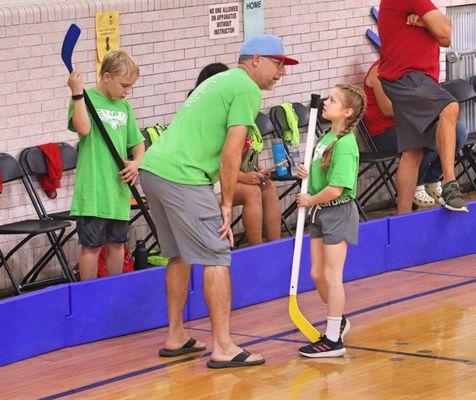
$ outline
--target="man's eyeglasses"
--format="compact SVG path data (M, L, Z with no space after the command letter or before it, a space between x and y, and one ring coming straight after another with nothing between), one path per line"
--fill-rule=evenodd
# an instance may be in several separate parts
M284 61L281 60L273 57L267 56L262 56L270 60L275 63L278 68L279 69L283 68L285 64L284 65Z

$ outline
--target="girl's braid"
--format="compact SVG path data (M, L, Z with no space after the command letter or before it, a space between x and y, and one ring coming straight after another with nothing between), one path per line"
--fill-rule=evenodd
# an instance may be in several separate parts
M321 170L326 170L330 165L332 157L333 149L337 141L344 136L353 131L363 116L367 105L367 99L365 94L362 89L354 85L348 84L337 84L336 87L343 92L344 98L344 107L348 107L353 109L353 114L346 122L346 126L343 131L336 133L336 140L327 147L323 154L321 162Z

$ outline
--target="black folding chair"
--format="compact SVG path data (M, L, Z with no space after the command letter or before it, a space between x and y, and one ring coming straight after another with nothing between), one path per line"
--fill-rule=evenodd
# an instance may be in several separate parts
M456 156L455 163L455 167L462 165L462 170L456 177L456 179L460 179L464 175L466 175L474 190L476 190L476 184L475 180L470 173L471 168L476 175L476 161L474 157L474 152L476 144L476 132L470 132L468 135L468 139ZM468 103L476 100L476 76L473 76L467 81L460 79L444 82L440 85L454 96L462 106L465 104L469 107L473 105Z
M48 174L48 169L45 156L38 146L23 149L20 155L20 164L24 172L24 179L25 187L38 215L42 219L51 219L63 221L74 221L78 218L70 215L69 210L52 213L48 213L42 202L41 198L32 181L32 176L37 178L41 175ZM77 149L68 143L57 143L60 151L63 172L75 169L78 155ZM62 248L77 232L75 228L64 237L60 243Z
M73 282L75 279L73 274L69 268L65 257L60 245L61 241L66 229L70 226L70 222L48 219L26 219L21 221L5 224L0 226L0 235L28 235L5 255L0 249L0 256L1 264L5 269L13 285L16 294L20 294L24 290L64 282ZM8 260L29 241L34 237L45 233L50 243L50 247L22 279L18 284L13 277L12 271L8 264ZM24 173L17 160L10 155L4 153L0 153L0 169L5 183L19 181L21 180L26 188L27 184ZM62 277L51 278L39 281L37 280L38 276L48 263L55 255L59 262L63 273ZM32 200L35 208L39 206Z
M362 177L368 170L377 170L377 175L364 191L358 197L358 201L363 209L368 201L385 186L394 205L396 205L397 188L393 179L397 169L400 157L400 153L384 152L380 152L377 148L363 120L361 120L358 125L357 130L366 148L365 150L360 149L360 163L362 167L359 172L359 177Z
M20 162L25 174L26 189L35 207L37 213L40 218L69 221L75 221L78 217L71 216L69 210L65 210L60 212L48 213L45 208L32 180L33 177L37 178L41 175L48 173L48 169L45 156L38 146L23 149L20 155ZM63 172L75 169L78 155L77 149L69 144L65 143L57 143L60 151L62 163ZM60 242L62 248L78 231L73 228ZM142 214L136 204L131 204L131 210L139 210L139 212L130 219L129 225L135 222ZM146 243L151 238L153 238L153 234L149 232L145 239ZM155 240L149 248L155 247L156 243Z
M289 156L289 151L288 144L283 138L284 131L289 130L289 128L284 109L280 106L275 106L270 109L270 119L275 129L277 137L283 141L284 147L286 152L286 156L289 166L294 162ZM294 190L301 187L301 180L295 175L291 175L291 169L288 169L288 174L284 176L272 175L273 180L281 182L290 182L290 186L279 195L280 200L284 198ZM309 107L295 101L292 106L298 118L298 127L300 130L308 127L310 112ZM287 223L285 222L297 208L297 204L294 200L282 213L282 218L286 229L290 236L292 235L291 231Z

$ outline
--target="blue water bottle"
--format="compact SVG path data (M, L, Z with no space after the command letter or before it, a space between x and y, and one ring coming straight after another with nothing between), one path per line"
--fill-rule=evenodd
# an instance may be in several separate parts
M274 161L275 165L276 164L286 159L286 152L282 140L278 139L273 139L272 142L272 149ZM281 166L276 169L277 176L284 176L288 175L288 170L287 166Z

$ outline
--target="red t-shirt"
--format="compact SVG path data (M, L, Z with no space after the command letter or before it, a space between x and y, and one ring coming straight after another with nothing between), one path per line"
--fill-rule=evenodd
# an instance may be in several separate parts
M375 94L373 89L366 85L366 81L368 76L368 72L364 80L364 90L367 97L367 107L363 118L371 136L377 136L382 133L388 128L395 125L395 120L391 117L386 115L381 112L378 106ZM379 64L379 59L370 67L369 73L371 69Z
M379 78L389 80L396 80L413 71L422 72L431 77L438 83L440 70L439 59L440 52L438 40L425 28L406 25L406 20L409 14L416 14L420 17L437 8L430 0L382 0L380 4L378 23L379 37L381 42Z

